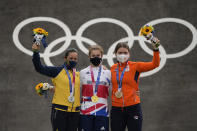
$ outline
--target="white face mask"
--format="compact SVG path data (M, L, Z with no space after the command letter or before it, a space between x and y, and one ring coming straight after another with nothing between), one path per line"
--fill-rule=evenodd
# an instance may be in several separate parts
M122 63L126 62L128 60L129 56L130 55L121 54L117 54L117 60Z

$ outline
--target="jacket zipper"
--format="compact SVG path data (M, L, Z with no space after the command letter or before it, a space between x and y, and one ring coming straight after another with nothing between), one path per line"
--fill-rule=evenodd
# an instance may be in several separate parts
M124 97L123 92L122 94L123 106L124 108Z

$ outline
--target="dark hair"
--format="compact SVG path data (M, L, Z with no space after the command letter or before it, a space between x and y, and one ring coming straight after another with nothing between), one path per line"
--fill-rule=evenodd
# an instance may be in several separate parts
M116 46L114 52L116 54L119 48L125 48L129 51L127 52L130 52L130 50L127 42L119 42Z
M93 45L89 47L89 56L90 56L92 51L95 50L99 50L99 52L100 50L102 57L104 52L103 49L100 45Z
M68 57L69 53L76 52L78 55L78 53L77 49L73 48L70 48L66 50L65 57L66 59Z

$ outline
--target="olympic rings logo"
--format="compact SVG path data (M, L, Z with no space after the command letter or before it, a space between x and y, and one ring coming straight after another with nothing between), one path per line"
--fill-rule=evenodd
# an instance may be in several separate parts
M42 54L41 52L39 56L43 58L46 65L50 66L54 65L51 62L50 57L56 56L64 52L70 45L72 40L75 40L77 45L81 51L85 53L86 54L88 54L88 50L84 45L82 42L84 42L90 45L94 45L98 44L94 41L88 38L82 36L84 31L89 27L95 24L100 23L111 23L119 26L125 30L128 36L117 41L112 44L109 48L107 54L104 54L103 59L107 59L108 64L111 66L114 64L113 59L115 57L113 53L114 50L116 45L120 42L128 42L129 47L132 48L134 41L135 40L139 41L139 43L142 49L147 53L151 55L152 55L152 50L148 48L148 47L145 43L146 40L142 37L138 36L134 36L133 32L128 25L123 22L116 19L110 18L97 18L89 21L85 23L77 30L76 35L72 35L72 34L68 26L61 21L57 19L49 17L34 17L26 19L18 24L15 28L13 32L13 41L16 47L21 51L28 55L32 56L33 52L32 51L27 49L20 43L19 39L19 35L20 31L24 26L33 22L37 22L41 21L54 23L55 24L62 28L65 34L65 36L57 39L51 42L47 48L46 48ZM183 56L187 54L194 49L197 43L197 31L195 27L190 23L184 20L176 18L160 18L162 19L157 19L145 24L146 25L148 24L153 26L159 24L167 22L169 22L181 24L187 27L191 32L193 37L191 43L188 47L181 51L176 53L170 54L166 54L166 52L162 45L159 47L160 49L161 62L159 67L151 71L146 72L141 74L141 77L145 77L153 74L157 72L163 68L168 58L177 58ZM62 42L64 42L64 43L60 48L53 52L50 51L58 44Z

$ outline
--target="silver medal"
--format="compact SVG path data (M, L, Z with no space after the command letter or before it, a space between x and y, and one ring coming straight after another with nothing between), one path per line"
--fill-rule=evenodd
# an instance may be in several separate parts
M71 103L75 102L74 101L74 96L70 95L68 98L68 101Z

